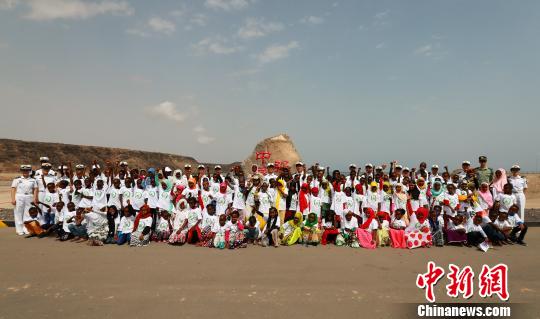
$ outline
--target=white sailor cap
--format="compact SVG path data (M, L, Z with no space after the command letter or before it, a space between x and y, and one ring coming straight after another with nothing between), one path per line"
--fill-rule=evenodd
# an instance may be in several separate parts
M128 166L128 165L127 161L122 161L118 164L121 166Z
M48 162L49 160L49 158L45 156L39 158L40 162Z
M377 165L376 170L382 170L383 169L382 166L378 166Z
M305 164L303 162L299 161L297 162L296 162L295 166L302 166Z
M60 165L59 167L58 165L58 170L63 170L69 168L65 165Z
M368 162L365 166L365 167L369 167L373 168L373 164L369 163Z
M187 168L191 168L191 165L189 164L185 164L184 167Z
M74 167L77 169L84 169L85 167L86 166L82 164L78 164Z
M172 172L172 169L169 167L165 167L164 170L166 172Z
M46 163L42 163L41 167L44 168L51 168L52 166L52 164L47 162Z
M410 171L410 168L409 167L405 167L404 166L403 171Z
M198 169L204 169L205 167L205 166L201 164L202 165L198 165Z
M217 165L213 168L216 169L214 170L221 169L223 168L219 165Z
M403 166L399 164L394 167L397 169L402 169L403 167Z
M439 166L437 164L433 164L435 165L432 165L432 169L439 169Z
M100 165L98 164L94 164L93 166L92 164L92 169L100 169Z
M254 179L260 179L260 176L259 175L255 175L251 178Z
M21 165L20 166L20 170L23 171L27 171L32 169L31 165L25 164Z
M471 165L471 162L467 160L466 160L461 163L464 165Z
M325 169L323 166L319 166L318 165L317 170L322 171L326 170Z
M351 164L350 163L349 168L355 168L356 169L357 168L356 164Z
M275 167L274 163L269 163L268 162L267 167Z
M520 170L520 166L518 164L514 164L511 168L511 170Z

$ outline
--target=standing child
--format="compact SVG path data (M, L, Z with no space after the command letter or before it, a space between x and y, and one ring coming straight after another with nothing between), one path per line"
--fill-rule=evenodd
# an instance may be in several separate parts
M239 212L234 210L231 214L231 219L229 223L229 228L228 249L244 248L248 246L244 243L244 233L243 231L244 227L243 223L239 219Z
M214 236L212 230L217 222L218 223L219 218L216 214L216 206L215 201L211 201L205 208L207 208L202 212L201 231L201 239L197 246L207 247L211 247Z

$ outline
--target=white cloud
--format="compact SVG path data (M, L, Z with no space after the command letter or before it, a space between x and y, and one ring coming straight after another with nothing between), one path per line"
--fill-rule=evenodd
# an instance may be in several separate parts
M153 31L165 34L171 34L171 33L175 32L176 28L175 24L170 21L164 19L159 17L153 17L148 20L147 24Z
M208 37L192 45L193 50L199 55L210 54L208 53L224 55L235 53L243 50L243 46L231 45L228 42L228 40L222 37Z
M176 104L169 101L165 101L160 104L148 107L147 110L148 113L154 116L161 117L175 122L180 123L184 122L187 117L187 114L182 112L178 111Z
M288 57L291 50L299 48L299 45L297 41L292 41L285 45L272 45L266 48L262 53L257 56L258 61L261 63L267 63L271 62Z
M307 24L316 25L324 23L324 18L315 16L306 16L299 21L302 23Z
M15 7L19 4L20 1L18 0L0 0L0 10L6 10L11 9Z
M24 16L29 19L41 21L59 19L87 19L94 16L103 14L124 15L131 15L134 11L127 1L110 0L96 1L70 0L28 0L26 3L31 11Z
M427 44L427 45L422 46L415 49L414 54L419 55L430 56L432 53L432 49L433 49L431 44Z
M388 14L388 11L385 11L377 13L374 15L375 20L376 19L383 19L387 18Z
M205 14L203 14L197 13L199 14L194 14L189 18L189 22L198 26L206 26L208 18Z
M440 60L446 57L448 53L449 52L445 51L441 43L442 42L437 42L433 43L429 43L419 47L414 50L413 52L415 55L422 56L433 59L434 60Z
M198 143L203 144L209 144L215 141L215 138L213 137L208 136L203 134L204 135L198 135L196 139Z
M149 33L139 29L127 29L126 32L127 34L134 35L142 37L150 37L150 35Z
M206 129L201 125L199 125L193 128L193 130L194 132L199 133L205 133L206 131Z
M208 8L215 10L220 10L229 11L245 9L247 7L254 1L252 0L206 0L204 5Z
M206 133L207 131L205 127L201 125L199 125L195 127L194 126L193 130L196 134L196 139L198 143L203 144L209 144L216 140L214 139L216 138L207 135Z
M263 37L271 33L280 31L284 29L284 25L282 23L274 22L267 22L262 18L259 19L255 18L248 18L242 27L240 27L237 33L240 38L245 39L258 38Z

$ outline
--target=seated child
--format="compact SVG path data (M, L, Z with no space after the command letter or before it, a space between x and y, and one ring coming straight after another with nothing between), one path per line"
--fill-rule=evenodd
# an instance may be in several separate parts
M389 222L387 218L387 214L383 212L379 212L377 215L378 225L378 227L376 231L377 233L376 240L377 238L377 246L379 247L390 246L389 226Z
M248 221L245 226L244 230L244 234L247 242L247 244L257 244L259 240L260 229L260 225L258 220L257 219L254 215L251 215L248 219Z
M164 210L162 210L160 214L160 217L156 225L156 228L152 235L152 240L156 242L166 242L170 236L172 231L172 227L170 219L170 215L168 211Z
M24 221L24 225L29 234L25 238L29 238L41 235L44 231L42 227L43 219L41 210L37 205L31 204L33 205L29 210L29 215Z
M326 216L323 218L322 223L323 232L321 240L321 245L326 245L328 241L335 243L335 241L340 232L339 229L339 224L335 217L335 213L330 210L326 212Z
M82 242L87 240L88 236L87 234L86 221L84 217L84 208L78 208L75 215L66 222L69 224L69 230L73 237L70 241L77 242Z
M123 208L123 216L121 217L119 225L117 231L117 238L116 242L118 246L127 243L129 244L131 235L133 228L135 218L133 215L133 210L131 205Z
M320 240L319 235L320 237L320 229L318 223L318 215L313 212L308 214L307 218L304 222L302 229L302 238L303 242L306 246L310 245L317 246Z
M528 227L521 219L519 215L519 210L520 212L519 206L514 204L510 208L508 215L508 220L512 229L509 236L510 240L519 244L520 245L526 246L526 244L523 240L527 232Z
M262 244L263 246L272 245L277 248L279 245L279 237L280 219L278 211L275 207L271 207L269 211L269 216L267 220L264 228L262 232L263 236Z

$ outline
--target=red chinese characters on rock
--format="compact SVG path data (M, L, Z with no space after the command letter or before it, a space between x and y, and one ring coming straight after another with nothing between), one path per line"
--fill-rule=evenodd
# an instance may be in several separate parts
M425 293L426 299L430 302L435 302L434 288L437 283L444 275L444 270L442 267L436 266L434 262L429 262L427 267L428 271L423 274L419 274L417 277L416 284L418 288L425 289Z
M447 295L454 298L458 297L460 293L463 294L463 298L467 299L473 296L473 283L474 273L471 267L467 266L460 270L460 268L454 264L450 264L449 267L450 272L446 275L450 282L446 287L447 291Z
M482 298L490 297L494 294L498 295L500 299L505 301L509 299L508 284L508 266L504 264L499 264L495 266L490 268L489 266L483 264L482 270L479 277L479 293Z
M264 176L267 172L267 163L271 156L271 153L266 151L261 151L263 152L256 152L255 159L256 161L260 161L260 164L258 168L258 172ZM279 170L282 168L287 168L290 162L286 161L277 160L273 162L275 170Z

